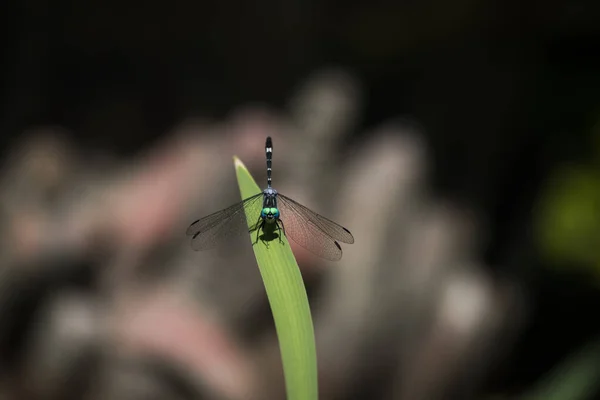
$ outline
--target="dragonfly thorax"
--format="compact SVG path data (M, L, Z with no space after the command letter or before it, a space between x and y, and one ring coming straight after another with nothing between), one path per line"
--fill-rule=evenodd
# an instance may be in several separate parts
M276 197L278 193L276 189L270 187L263 190L263 195L272 197Z
M272 188L268 188L263 191L263 208L277 208L277 191Z

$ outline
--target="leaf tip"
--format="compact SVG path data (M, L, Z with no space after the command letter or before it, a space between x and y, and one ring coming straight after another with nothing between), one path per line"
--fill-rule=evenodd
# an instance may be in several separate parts
M244 164L237 156L233 156L234 165L236 169L239 168L246 168Z

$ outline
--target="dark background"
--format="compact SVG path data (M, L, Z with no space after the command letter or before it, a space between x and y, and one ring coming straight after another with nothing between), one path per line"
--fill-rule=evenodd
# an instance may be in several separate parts
M566 260L562 268L548 268L536 245L532 211L555 168L565 164L583 162L594 157L594 130L600 115L600 3L591 1L370 1L287 1L233 2L200 1L140 2L94 1L83 2L26 0L4 2L0 9L2 36L0 141L4 156L27 129L46 125L66 127L72 140L81 148L102 149L126 158L152 147L171 127L190 117L224 118L233 108L246 103L264 103L278 110L286 107L289 93L316 69L332 66L346 69L361 81L364 107L359 127L348 136L348 143L369 142L369 135L361 132L385 119L407 117L421 125L431 152L431 178L436 195L469 205L486 223L488 234L478 246L478 254L494 276L509 277L525 285L533 310L515 344L486 380L484 392L521 393L567 356L600 333L598 277L588 268L575 268Z

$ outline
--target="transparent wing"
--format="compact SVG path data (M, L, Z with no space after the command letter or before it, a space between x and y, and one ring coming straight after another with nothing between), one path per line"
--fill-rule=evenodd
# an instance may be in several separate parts
M280 217L283 222L286 235L301 246L314 254L329 260L336 261L342 257L342 250L337 240L347 243L354 243L353 235L346 229L324 217L323 217L289 198L279 194L278 197L278 207L280 211Z
M304 221L310 221L313 225L317 227L325 234L335 240L345 243L350 244L354 243L354 240L353 236L349 230L311 210L288 197L278 194L279 206L285 210L289 209L292 212L301 215Z
M229 207L209 215L193 222L186 231L186 235L192 236L191 245L194 250L204 250L213 248L242 233L248 233L249 227L254 225L257 221L248 221L246 217L246 210L250 211L249 215L256 215L256 220L258 221L262 204L263 193L259 193Z

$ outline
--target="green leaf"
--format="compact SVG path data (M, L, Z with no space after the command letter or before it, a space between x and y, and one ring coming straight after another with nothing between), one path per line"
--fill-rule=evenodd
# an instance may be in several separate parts
M275 324L280 348L283 366L288 400L300 399L305 400L318 399L317 365L314 332L308 300L302 277L296 261L286 238L282 235L283 244L276 239L268 242L268 246L260 240L252 245L269 301ZM243 163L237 157L233 157L242 199L262 192ZM254 225L259 217L255 210L247 210L248 226ZM254 236L250 235L251 242L255 240Z

